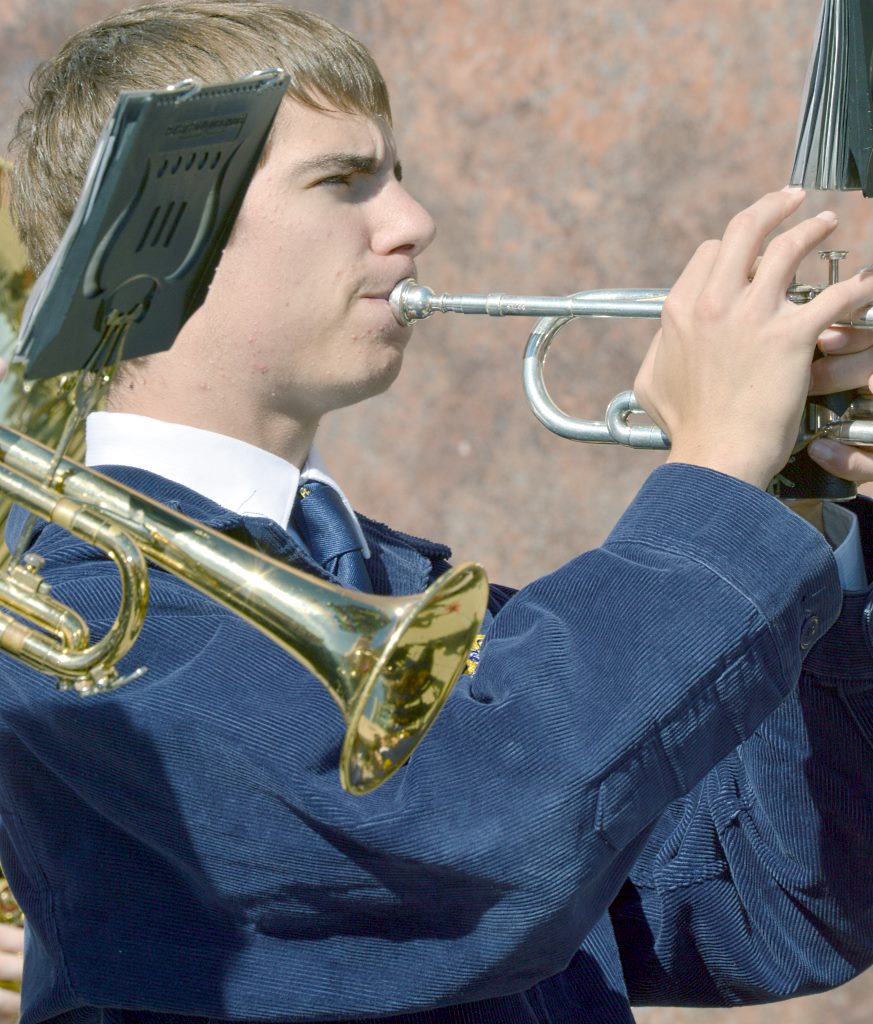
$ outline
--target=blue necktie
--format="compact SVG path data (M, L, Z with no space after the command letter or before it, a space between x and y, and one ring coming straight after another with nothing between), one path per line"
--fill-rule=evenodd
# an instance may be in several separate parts
M330 485L317 481L303 483L299 488L291 517L291 524L299 533L313 559L325 569L337 576L343 586L367 592L372 592L372 586L362 552L361 541L350 520L350 514L339 495Z

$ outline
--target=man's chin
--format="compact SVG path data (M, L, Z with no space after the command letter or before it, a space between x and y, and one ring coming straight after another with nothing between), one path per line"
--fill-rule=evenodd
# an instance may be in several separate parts
M398 378L402 368L403 360L401 351L395 360L379 374L372 377L361 388L360 395L355 402L363 401L384 393L393 385Z
M332 397L331 405L334 410L358 404L385 393L397 379L400 373L403 361L402 350L394 352L394 358L387 360L380 367L376 368L365 378L337 389Z

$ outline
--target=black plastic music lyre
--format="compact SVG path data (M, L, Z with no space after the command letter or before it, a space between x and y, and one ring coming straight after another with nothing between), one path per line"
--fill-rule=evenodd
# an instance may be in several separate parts
M270 68L231 83L201 88L190 80L160 91L122 93L97 145L81 195L62 243L36 284L25 312L15 358L24 364L29 380L99 366L115 355L121 338L125 360L169 349L183 324L203 301L286 88L287 74Z

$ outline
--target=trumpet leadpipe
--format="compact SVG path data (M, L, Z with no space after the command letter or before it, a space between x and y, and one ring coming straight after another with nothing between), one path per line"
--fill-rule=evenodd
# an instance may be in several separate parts
M668 289L613 289L595 290L562 297L518 295L500 293L459 295L439 294L409 278L398 283L389 295L389 303L396 319L407 326L437 313L462 313L494 316L559 317L591 317L659 319L663 305Z
M470 294L438 293L410 278L398 282L389 296L389 304L397 321L409 326L436 313L457 313L498 317L509 316L549 318L595 317L633 319L660 319L669 289L596 289L565 296L519 295L504 293ZM838 321L836 325L873 329L873 305L859 308L848 318ZM814 286L794 285L787 292L787 299L799 304L812 300L822 289Z

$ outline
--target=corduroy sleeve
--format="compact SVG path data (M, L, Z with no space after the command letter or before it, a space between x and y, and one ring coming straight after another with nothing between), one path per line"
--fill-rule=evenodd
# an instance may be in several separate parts
M797 996L839 985L873 963L873 648L870 641L871 594L845 594L840 618L807 657L799 687L686 798L673 804L660 818L612 912L631 998L640 1004L731 1005ZM868 549L873 526L868 501L854 505Z
M248 626L156 572L152 608L129 664L149 663L149 675L112 695L86 702L53 691L31 672L12 671L2 693L6 771L1 811L11 838L5 850L28 851L17 866L18 883L37 892L48 878L71 986L96 1005L128 1005L165 959L187 963L188 976L222 981L162 986L153 1008L170 1012L267 1019L309 1019L402 1012L520 991L564 968L591 927L608 910L660 814L750 736L795 688L805 649L838 614L840 595L832 555L817 533L762 492L712 472L671 464L654 473L604 545L518 592L493 619L476 673L463 679L410 763L375 794L357 799L340 791L335 768L344 729L332 698L301 667ZM74 564L55 573L56 595L73 594L101 618L108 613L108 572ZM76 826L72 849L40 825L39 812L50 804ZM165 891L144 916L130 913L127 888L152 890L158 877ZM107 941L109 922L124 915L125 942ZM40 801L20 792L15 781L40 779ZM36 897L35 926L45 930L46 910Z

